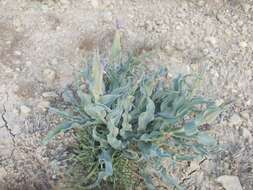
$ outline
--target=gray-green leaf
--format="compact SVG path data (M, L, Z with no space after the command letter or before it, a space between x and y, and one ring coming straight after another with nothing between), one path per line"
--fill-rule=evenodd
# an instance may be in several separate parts
M149 123L154 120L155 106L153 101L149 98L147 98L147 100L146 111L140 114L139 118L138 119L138 129L139 131L144 130L145 130L148 124Z

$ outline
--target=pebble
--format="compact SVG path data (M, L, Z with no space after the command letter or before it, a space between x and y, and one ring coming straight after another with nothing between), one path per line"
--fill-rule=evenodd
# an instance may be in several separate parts
M51 91L49 92L45 92L41 95L45 98L48 99L54 99L58 97L58 96L55 92Z
M48 101L43 101L39 102L37 106L40 110L44 111L48 111L47 110L50 106L50 102Z
M248 112L247 111L243 111L241 112L240 113L241 117L247 120L251 119L250 118L250 116Z
M207 38L206 36L205 41L210 43L211 45L215 46L217 43L217 39L215 37L211 36L208 37Z
M43 75L45 78L46 82L51 83L49 82L53 82L56 78L56 72L54 70L50 69L46 69L43 71Z
M69 5L70 4L69 0L60 0L60 3L63 5Z
M98 8L98 0L91 0L91 4L94 8Z
M14 54L19 56L23 54L19 51L15 51Z
M198 6L202 6L201 7L205 5L206 2L204 0L200 0L197 2Z
M242 187L238 177L237 176L233 176L225 175L223 176L221 176L216 179L216 181L222 185L225 190L242 190Z
M232 126L240 126L242 123L242 119L238 114L234 114L230 119L229 121L229 125Z
M240 43L239 41L239 46L243 48L246 48L248 44L246 43L248 42L242 41Z
M9 173L7 173L5 168L1 166L0 168L0 172L1 176L5 176Z
M24 105L20 106L20 113L23 115L29 115L31 111L31 109L27 106Z

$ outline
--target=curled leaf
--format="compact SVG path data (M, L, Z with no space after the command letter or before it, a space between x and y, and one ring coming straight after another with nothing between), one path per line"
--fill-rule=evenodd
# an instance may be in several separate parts
M113 173L112 160L111 156L108 151L104 150L103 150L101 154L99 156L99 160L100 164L104 166L104 170L99 172L96 181L92 184L86 187L88 189L92 189L100 185L100 184L102 180L107 178L108 177L112 176Z
M140 114L139 118L138 119L138 129L139 131L144 130L145 130L148 124L149 123L154 120L155 106L153 101L149 98L147 98L147 100L146 111Z
M217 144L217 141L212 137L206 133L205 132L201 132L197 135L197 139L198 143L199 143L206 146L213 146Z

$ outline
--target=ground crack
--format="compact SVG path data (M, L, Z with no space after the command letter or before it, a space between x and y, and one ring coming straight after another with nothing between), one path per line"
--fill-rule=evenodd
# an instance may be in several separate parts
M2 127L6 128L6 129L10 135L14 146L15 146L16 142L15 141L15 135L9 127L8 125L8 121L6 120L5 115L7 111L6 110L5 105L3 105L3 113L1 115L2 120L4 121L4 125Z
M181 185L185 183L186 181L190 179L192 175L198 171L200 170L196 169L194 170L193 170L187 174L187 177L183 178L179 184ZM205 158L199 162L199 166L203 164L207 159L208 158Z

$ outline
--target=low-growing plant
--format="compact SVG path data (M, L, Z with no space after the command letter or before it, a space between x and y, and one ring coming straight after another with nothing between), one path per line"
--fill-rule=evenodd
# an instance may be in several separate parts
M88 189L99 187L103 181L113 185L114 189L132 189L139 184L144 184L147 189L156 189L154 177L166 185L181 189L176 180L172 178L168 170L163 164L164 159L168 159L173 162L177 161L199 159L205 156L216 147L216 140L200 129L202 125L212 122L222 112L222 108L216 106L213 101L196 95L193 88L195 81L191 75L180 75L172 81L168 80L168 72L166 68L161 68L156 71L150 70L142 64L133 56L123 56L120 47L120 37L117 31L108 65L101 61L98 51L94 54L93 59L89 61L82 73L87 89L83 89L84 82L78 84L75 91L66 91L65 95L68 100L67 108L63 110L52 108L54 112L58 113L64 120L61 124L50 132L44 141L46 143L60 132L66 132L73 128L77 141L74 159L80 168L85 168L87 174L79 179L79 186Z

